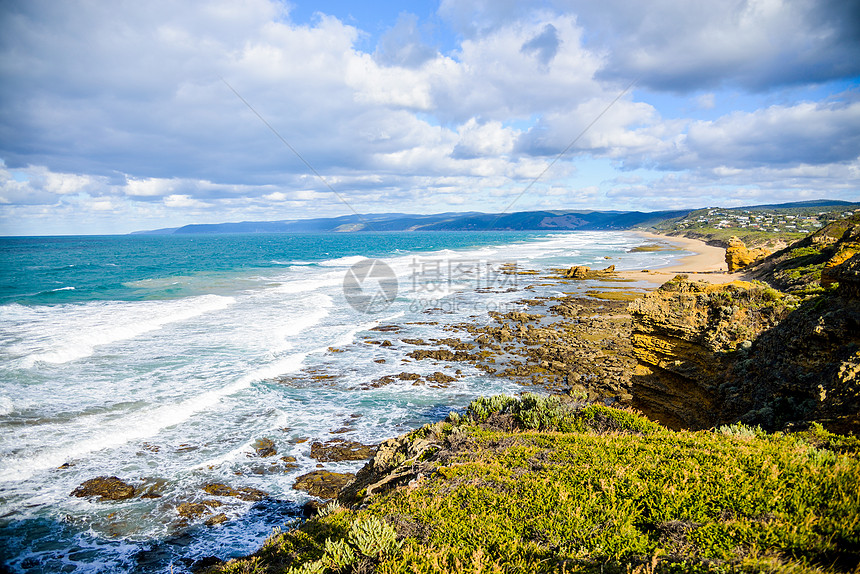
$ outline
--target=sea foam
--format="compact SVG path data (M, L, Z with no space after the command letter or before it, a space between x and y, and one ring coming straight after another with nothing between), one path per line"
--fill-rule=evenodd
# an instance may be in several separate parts
M97 347L134 338L169 324L186 321L204 314L225 309L236 302L234 298L214 295L206 295L173 301L119 302L105 302L30 308L30 320L19 325L20 330L17 334L23 338L18 347L31 347L19 360L19 366L30 369L38 362L61 364L91 356Z

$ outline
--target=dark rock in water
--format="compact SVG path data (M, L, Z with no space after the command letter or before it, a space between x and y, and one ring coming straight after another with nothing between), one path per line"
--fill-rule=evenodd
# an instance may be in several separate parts
M273 456L277 454L277 451L274 444L274 441L268 438L258 438L252 446L254 448L256 455L262 458Z
M213 516L209 518L205 521L205 525L212 526L220 524L228 520L227 516L223 512Z
M426 378L428 381L437 383L437 385L442 386L447 386L447 384L456 380L456 377L448 375L439 371L427 376Z
M311 449L311 457L321 462L332 462L358 460L363 460L368 459L374 455L376 448L374 445L365 445L358 442L339 439L334 439L325 443L313 442Z
M212 508L216 508L222 506L221 502L214 500L207 500L200 503L189 503L187 502L179 504L176 509L179 515L184 518L193 519L210 513Z
M162 497L162 492L167 483L166 479L156 478L157 479L146 478L141 485L137 487L136 491L142 499L153 499Z
M102 500L124 500L132 497L135 493L134 487L124 482L116 476L107 477L101 476L85 481L69 495L79 497L98 497Z
M210 483L201 488L209 494L216 496L226 496L238 498L245 501L259 501L269 496L267 492L249 487L244 487L234 488L222 483Z
M355 475L351 473L336 473L323 470L318 470L298 477L293 487L294 489L304 491L314 496L325 499L332 499L336 497L342 488L352 480Z

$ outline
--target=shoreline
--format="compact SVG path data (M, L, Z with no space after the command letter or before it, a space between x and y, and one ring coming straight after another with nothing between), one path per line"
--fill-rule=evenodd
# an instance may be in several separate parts
M686 274L690 280L712 283L726 283L743 279L743 273L729 273L725 259L725 249L708 244L698 239L662 235L643 231L634 231L636 235L660 244L670 244L679 249L693 253L684 257L669 266L645 270L618 271L617 274L622 278L649 282L659 286L679 274Z

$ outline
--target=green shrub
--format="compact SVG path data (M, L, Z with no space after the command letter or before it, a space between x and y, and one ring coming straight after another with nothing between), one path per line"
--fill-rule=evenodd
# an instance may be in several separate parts
M349 540L362 555L373 558L393 554L400 548L396 540L396 533L393 527L379 518L372 516L367 518L358 520L353 523L349 533Z
M467 408L467 413L471 418L477 422L483 422L491 415L495 413L505 413L510 405L519 401L514 397L503 395L496 395L489 397L480 397L471 402Z
M336 540L326 539L324 550L325 553L321 561L327 568L338 570L342 569L356 562L358 558L353 548L343 539Z
M750 439L765 435L765 433L760 426L751 427L741 423L736 423L729 425L724 425L717 428L715 432L728 436L734 436L739 438Z

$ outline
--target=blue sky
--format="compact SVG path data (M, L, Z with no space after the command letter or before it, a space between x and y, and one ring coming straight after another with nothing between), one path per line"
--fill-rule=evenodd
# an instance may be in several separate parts
M460 0L380 2L242 0L115 2L9 0L0 6L0 235L118 233L204 222L294 219L371 212L501 211L546 170L511 209L606 209L645 210L744 205L824 198L860 201L860 4L835 0L655 0L644 4L618 0ZM324 178L319 180L226 85L225 80ZM606 109L604 113L549 170L552 160Z

